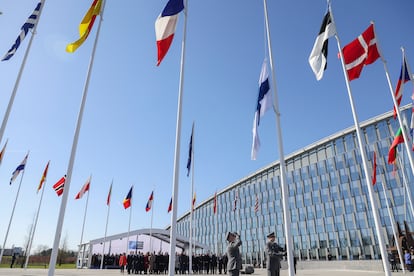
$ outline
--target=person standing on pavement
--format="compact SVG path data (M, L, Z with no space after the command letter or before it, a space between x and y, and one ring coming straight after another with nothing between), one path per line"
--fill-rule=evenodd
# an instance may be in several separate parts
M120 256L119 261L119 265L121 273L124 273L125 266L127 265L127 258L125 253L124 253Z
M267 256L266 267L268 276L279 276L280 274L280 269L281 265L280 261L282 257L285 253L283 248L278 245L275 241L275 233L273 232L267 235L268 240L265 247L265 251Z
M232 276L239 276L241 268L242 268L242 261L239 248L242 243L238 234L236 233L229 232L227 236L228 245L227 248L227 256L228 260L227 267L228 274Z

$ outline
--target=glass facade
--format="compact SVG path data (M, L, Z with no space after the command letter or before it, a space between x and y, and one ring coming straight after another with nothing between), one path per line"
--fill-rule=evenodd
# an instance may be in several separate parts
M366 259L377 259L381 257L360 151L354 126L326 138L290 155L285 156L288 197L287 201L290 211L290 226L295 254L300 260L317 259L326 259L329 253L336 259L348 260L357 259L361 256ZM193 237L195 241L210 246L212 252L220 254L226 251L226 235L228 231L237 231L241 236L243 261L248 263L261 262L266 234L274 231L278 244L285 245L280 178L280 169L278 161L217 193L217 213L213 214L214 195L197 207L193 213ZM375 150L377 157L377 182L373 188L385 242L387 246L393 241L392 218L402 226L405 220L413 230L413 216L409 205L411 189L407 193L406 187L412 180L413 176L405 148L402 144L398 146L397 165L388 164L388 152L399 125L390 112L361 123L361 132L370 172L372 168L372 158ZM190 212L178 219L177 226L178 234L189 237L190 225ZM411 107L405 106L401 113L403 117L411 118ZM386 199L390 208L390 213L387 207ZM384 196L383 184L386 192Z

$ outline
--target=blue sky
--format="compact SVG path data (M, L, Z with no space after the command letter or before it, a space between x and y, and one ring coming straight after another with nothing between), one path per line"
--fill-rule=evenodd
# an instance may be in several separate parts
M160 66L156 68L155 20L167 1L107 0L78 144L62 235L67 240L69 248L75 249L80 240L86 197L75 201L74 197L91 174L92 180L83 241L104 237L106 217L106 198L110 183L114 181L108 235L128 231L129 210L123 210L122 201L130 187L134 184L131 229L150 228L151 214L144 211L149 194L154 190L154 227L163 228L170 224L170 215L166 212L172 194L174 150L181 47L184 17L180 15L173 44ZM252 137L251 132L258 91L258 80L265 53L263 2L228 0L188 1L188 20L182 118L181 153L178 216L184 214L191 204L190 179L185 176L191 125L195 121L195 187L198 204L234 182L279 159L275 116L269 111L261 121L259 132L262 145L256 161L250 160ZM9 185L10 175L26 154L30 152L6 246L23 246L40 199L36 189L46 163L51 160L42 207L32 250L41 245L52 247L61 200L51 187L67 170L80 103L98 21L86 42L73 55L65 52L66 44L78 39L78 26L92 1L79 0L58 2L46 0L45 4L1 145L8 139L7 151L0 167L0 186L2 218L0 222L0 242L3 243L20 179ZM332 37L329 44L328 67L321 81L317 82L307 61L326 10L326 1L268 1L274 66L281 118L284 153L289 154L325 137L354 124L336 43ZM401 68L401 46L405 47L408 63L414 60L413 2L409 0L385 1L363 0L333 1L332 10L342 47L354 39L368 27L371 20L375 22L378 41L394 88ZM361 78L350 82L358 117L362 121L391 110L392 103L383 64L380 60L362 70ZM0 8L3 13L0 17L0 55L5 54L15 40L20 28L37 4L35 0L20 3L4 2ZM4 114L29 40L27 36L13 58L0 63L0 117ZM409 104L413 86L407 83L402 104Z

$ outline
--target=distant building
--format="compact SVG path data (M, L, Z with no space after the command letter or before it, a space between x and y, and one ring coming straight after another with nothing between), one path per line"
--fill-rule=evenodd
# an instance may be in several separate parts
M288 202L291 217L289 218L295 255L301 260L318 259L328 259L329 254L335 259L376 259L381 256L368 194L361 156L354 127L350 127L285 156L288 194ZM243 261L249 263L261 262L266 233L275 231L278 244L285 244L284 233L279 160L257 171L217 193L217 213L213 214L214 195L200 204L193 212L193 237L196 242L208 245L213 253L224 253L226 246L226 235L228 231L237 231L241 236ZM363 136L364 149L369 160L368 168L372 168L372 157L375 150L377 157L377 184L373 187L377 204L385 242L387 246L393 245L393 233L384 195L382 185L386 185L387 197L394 219L402 225L406 220L410 228L414 230L412 213L413 207L409 205L413 188L413 174L408 162L406 149L402 144L398 146L398 161L396 166L387 163L389 148L399 127L398 121L393 119L392 111L360 123ZM178 235L189 237L190 219L190 211L178 219L177 230ZM405 106L401 112L403 117L411 118L411 106ZM409 193L404 187L409 183Z

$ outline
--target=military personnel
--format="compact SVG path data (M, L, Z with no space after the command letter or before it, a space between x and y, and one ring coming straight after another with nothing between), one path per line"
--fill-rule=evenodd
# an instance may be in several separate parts
M280 261L283 256L285 253L283 248L278 245L275 241L275 233L273 232L267 235L268 240L266 244L265 250L267 257L266 267L268 276L279 276L280 274L280 269L281 265Z
M236 233L229 232L227 236L228 245L227 248L227 255L228 259L227 268L228 274L232 276L239 276L240 272L240 270L242 267L242 261L239 248L242 243L238 234Z

